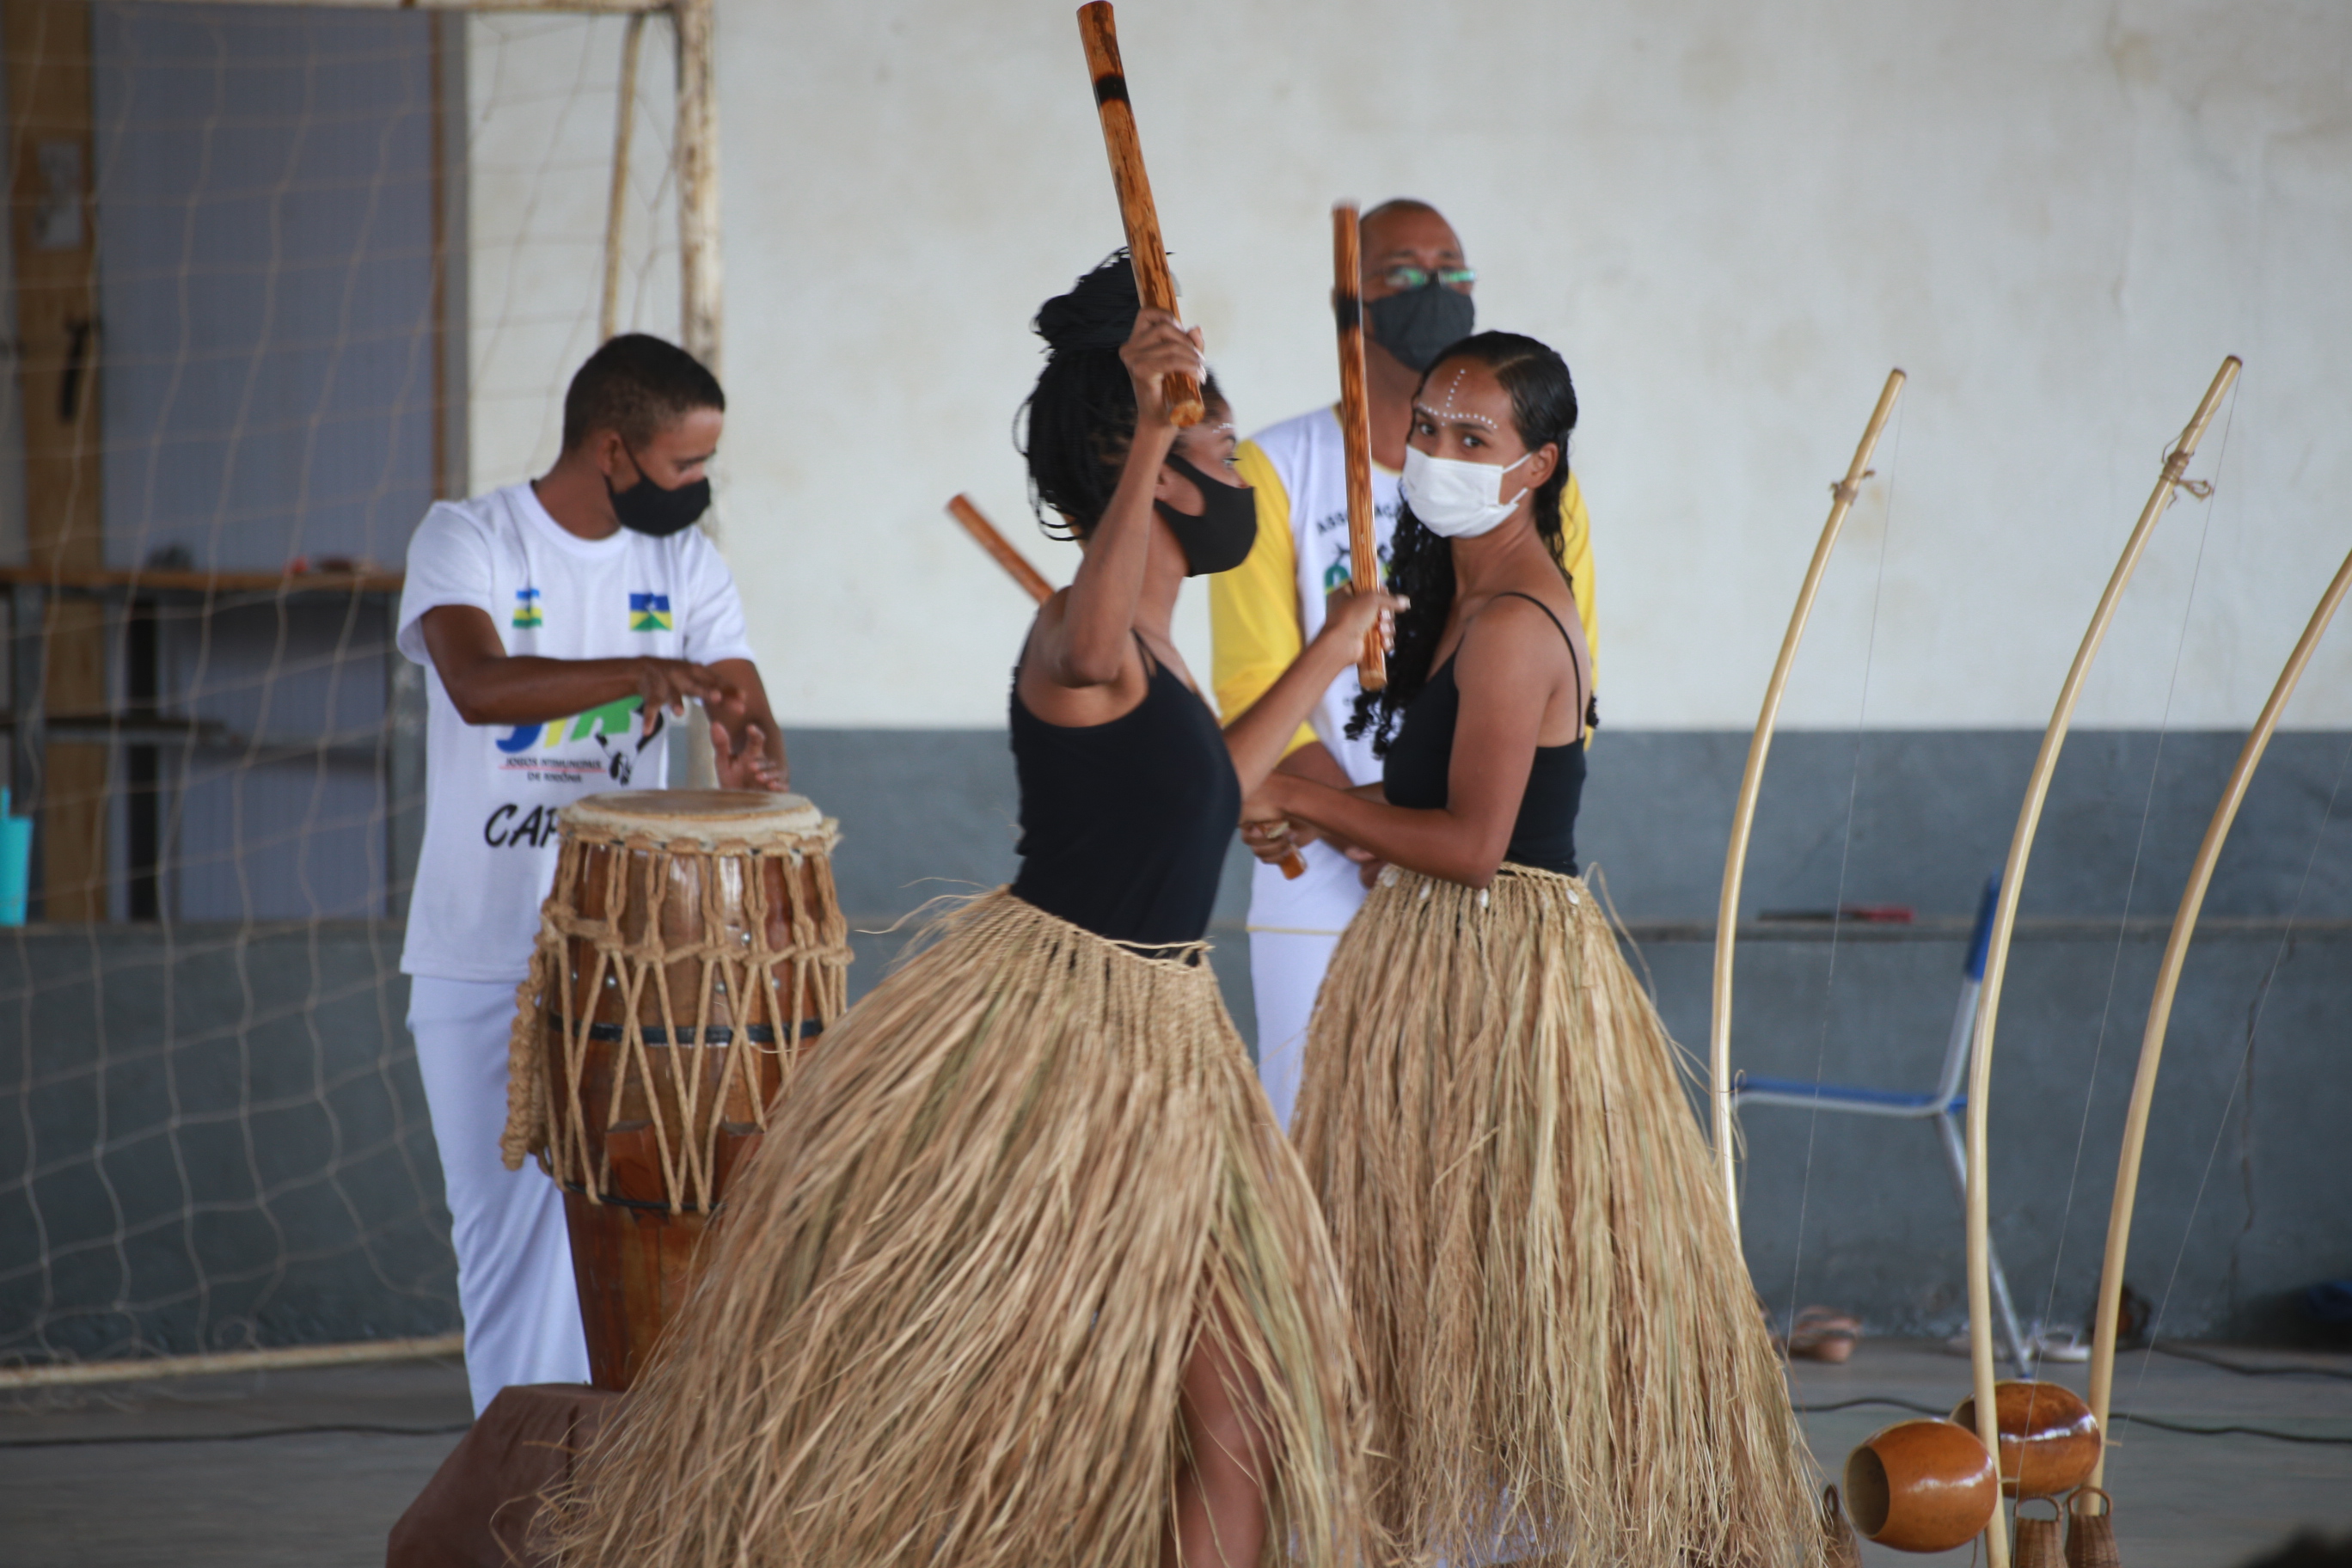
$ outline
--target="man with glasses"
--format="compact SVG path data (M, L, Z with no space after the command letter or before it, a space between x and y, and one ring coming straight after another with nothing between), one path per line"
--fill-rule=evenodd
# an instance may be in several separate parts
M1250 707L1274 682L1323 625L1326 594L1351 576L1341 434L1335 407L1327 405L1270 427L1239 447L1234 468L1256 493L1257 541L1244 565L1210 578L1214 683L1221 710L1228 719ZM1402 502L1400 487L1414 392L1426 368L1473 330L1475 271L1465 264L1459 239L1438 210L1410 198L1388 201L1361 217L1362 279L1375 533L1383 562ZM1268 864L1255 866L1248 922L1260 1073L1276 1115L1287 1127L1298 1089L1306 1030L1318 988L1340 933L1366 895L1357 865L1328 842L1305 845L1306 874L1294 881ZM1360 689L1353 669L1335 682L1293 741L1281 769L1342 788L1380 782L1382 771L1368 740L1349 740L1344 732ZM1561 495L1561 553L1590 647L1597 647L1589 521L1573 470Z

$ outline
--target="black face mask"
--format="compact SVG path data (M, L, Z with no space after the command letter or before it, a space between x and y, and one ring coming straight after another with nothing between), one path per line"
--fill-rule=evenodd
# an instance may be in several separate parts
M1255 542L1257 525L1253 489L1228 485L1202 472L1185 458L1171 451L1165 461L1194 483L1202 497L1203 509L1198 515L1183 513L1163 500L1155 501L1155 509L1174 533L1186 560L1188 576L1213 574L1238 567L1247 557Z
M668 489L656 483L633 451L629 454L640 471L638 481L625 490L614 490L608 477L604 481L615 515L625 528L656 538L671 536L692 525L705 513L710 502L710 486L707 478Z
M1433 279L1420 287L1365 302L1363 309L1370 335L1412 371L1425 372L1450 345L1471 334L1475 321L1475 305L1469 295Z

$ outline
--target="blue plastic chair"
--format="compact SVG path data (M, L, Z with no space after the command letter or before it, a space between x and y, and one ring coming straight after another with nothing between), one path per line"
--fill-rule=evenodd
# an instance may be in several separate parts
M1964 1205L1968 1158L1959 1120L1966 1108L1965 1083L1999 888L1998 876L1986 884L1964 965L1963 976L1940 1074L1933 1090L1916 1092L1735 1073L1731 1090L1735 1107L1751 1104L1793 1107L1822 1111L1932 1121L1938 1132ZM1990 1255L1991 1288L2011 1354L2021 1375L2032 1376L2032 1357L2018 1321L1997 1249Z

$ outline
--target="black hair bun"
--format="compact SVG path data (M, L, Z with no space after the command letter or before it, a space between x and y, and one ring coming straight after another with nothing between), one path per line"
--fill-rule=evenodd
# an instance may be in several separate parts
M1045 302L1032 325L1054 353L1120 348L1132 333L1140 305L1129 253L1122 247L1076 281L1070 292Z

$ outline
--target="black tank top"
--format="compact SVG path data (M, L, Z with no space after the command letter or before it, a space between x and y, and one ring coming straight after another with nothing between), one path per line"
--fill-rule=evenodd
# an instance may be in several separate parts
M1440 809L1448 804L1451 758L1461 698L1453 674L1459 647L1407 705L1384 758L1383 790L1389 804L1413 809ZM1587 770L1581 729L1577 739L1566 744L1535 749L1526 789L1504 859L1509 862L1571 876L1579 874L1574 846L1574 826ZM1568 633L1549 608L1528 594L1507 593L1538 605L1567 640Z
M1012 890L1028 902L1108 939L1153 946L1193 942L1203 937L1211 917L1223 857L1238 823L1243 794L1222 731L1205 702L1145 649L1149 685L1144 700L1129 713L1099 725L1068 728L1045 721L1030 711L1019 698L1017 668L1010 707L1011 741L1020 788L1023 865Z

